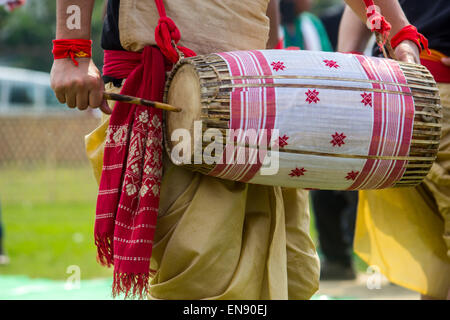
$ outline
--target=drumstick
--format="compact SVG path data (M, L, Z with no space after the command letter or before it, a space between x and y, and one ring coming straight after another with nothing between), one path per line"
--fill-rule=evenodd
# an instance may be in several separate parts
M140 98L124 95L108 92L104 92L103 97L104 95L104 99L108 100L112 100L122 102L139 105L144 106L153 107L173 112L180 112L183 110L180 108L178 108L164 103L147 100Z

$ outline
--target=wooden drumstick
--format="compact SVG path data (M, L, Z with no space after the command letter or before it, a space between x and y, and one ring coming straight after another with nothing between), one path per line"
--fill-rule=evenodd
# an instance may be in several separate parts
M178 108L164 103L147 100L140 98L124 95L108 92L104 92L104 99L108 100L112 100L122 102L144 106L153 107L173 112L180 112L183 110L180 108Z

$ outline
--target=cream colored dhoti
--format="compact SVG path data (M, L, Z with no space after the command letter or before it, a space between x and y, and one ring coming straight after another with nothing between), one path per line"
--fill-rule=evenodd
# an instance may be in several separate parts
M158 271L151 282L150 298L155 299L308 299L318 290L319 278L319 262L315 247L309 233L310 222L307 191L247 184L228 181L195 173L174 165L166 158L164 162L164 172L161 189L161 199L151 263L151 268ZM87 154L92 164L97 182L100 178L102 165L104 141L109 118L104 116L101 125L86 137ZM107 91L120 91L111 85L107 85Z
M441 103L444 110L443 131L437 160L423 184L416 188L394 189L374 191L363 191L359 193L359 202L354 245L356 253L370 265L378 266L382 273L392 282L431 297L446 299L450 286L450 84L438 84L441 97Z

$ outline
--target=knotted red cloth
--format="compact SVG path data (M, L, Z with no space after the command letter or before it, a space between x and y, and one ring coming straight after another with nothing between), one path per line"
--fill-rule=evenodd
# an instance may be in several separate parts
M53 41L53 48L52 52L55 60L56 59L71 58L74 64L77 66L79 65L78 61L74 58L78 58L91 57L92 55L92 40L82 39L58 39Z
M162 111L158 109L117 102L113 110L106 136L102 173L97 201L95 231L95 239L100 263L107 266L114 265L113 295L124 293L126 299L128 296L142 298L149 288L150 261L159 205L159 196L162 173ZM150 46L145 47L142 54L133 52L119 51L105 51L104 75L116 78L127 78L120 94L134 96L155 101L162 101L165 82L165 69L178 59L167 46L179 40L175 24L173 30L178 38L171 39L172 33L166 33L164 25L167 20L163 18L155 31L161 38L162 44L160 49ZM155 1L159 10L165 12L162 1ZM192 50L185 50L186 56L196 55Z
M185 47L179 46L176 44L180 41L181 37L179 29L171 18L167 17L164 5L162 0L154 0L157 7L160 17L158 24L155 30L155 39L156 43L161 50L165 57L172 63L176 63L179 59L179 55L177 51L174 46L187 57L194 56L196 55L195 52Z
M103 75L118 79L126 79L132 72L141 62L142 58L142 53L138 52L134 52L118 50L104 50L104 56Z
M98 251L98 258L101 264L109 266L114 264L113 296L123 293L127 296L142 298L149 285L150 260L159 204L159 192L162 173L162 111L159 109L117 102L111 116L106 138L103 167L97 202L95 228L95 241ZM156 101L162 101L165 80L164 57L157 48L148 46L144 50L138 63L134 53L116 52L125 65L127 70L131 70L120 93ZM123 58L128 54L132 55L128 65ZM110 51L109 61L115 62Z
M392 37L391 42L391 46L395 49L402 41L407 40L413 41L417 46L419 48L419 52L423 51L422 50L422 45L429 55L431 55L431 52L428 47L428 40L423 35L418 32L417 28L412 25L408 25L401 29L397 34Z
M388 39L391 28L390 24L381 13L376 10L379 7L375 6L375 5L373 0L364 0L365 5L367 10L366 15L368 19L368 25L372 32L378 32L381 36L381 42L377 42L380 47L383 47Z

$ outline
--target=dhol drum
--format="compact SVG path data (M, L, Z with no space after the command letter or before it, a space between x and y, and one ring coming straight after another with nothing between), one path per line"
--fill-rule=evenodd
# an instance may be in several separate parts
M440 141L442 113L438 89L432 76L425 67L382 58L376 58L359 55L324 52L281 50L256 50L219 53L183 59L175 66L168 78L164 102L183 109L181 113L165 113L165 147L175 163L205 174L225 179L250 183L288 187L331 190L351 190L414 186L423 181L436 157Z

